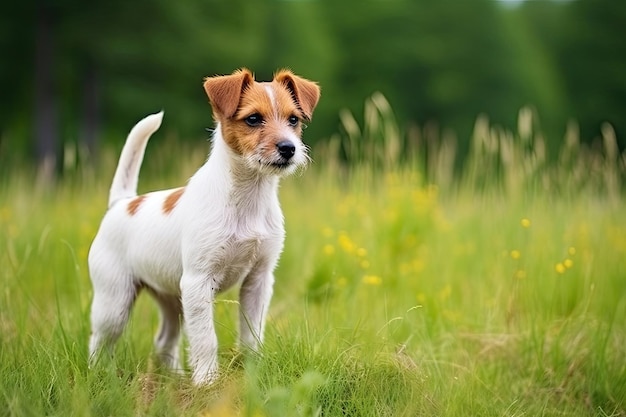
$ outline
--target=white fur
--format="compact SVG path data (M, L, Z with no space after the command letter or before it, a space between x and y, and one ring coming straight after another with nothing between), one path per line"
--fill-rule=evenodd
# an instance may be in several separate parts
M132 130L123 149L111 189L109 208L89 252L89 264L94 293L91 316L92 330L89 349L92 363L103 346L111 346L120 335L127 321L134 300L140 288L148 288L159 304L161 311L161 327L154 342L158 356L171 369L180 370L178 347L182 315L190 349L189 362L195 383L211 383L218 375L217 344L213 316L213 303L218 292L240 283L240 344L255 350L262 340L265 317L269 306L274 279L273 272L283 247L284 235L283 218L277 195L279 177L307 163L306 148L292 131L284 132L297 147L290 166L281 170L264 166L253 155L241 156L234 153L223 139L220 124L215 130L212 149L208 160L190 179L174 209L166 215L162 205L173 189L148 193L134 214L129 214L128 205L136 196L137 177L147 140L160 125L163 112L145 117Z
M275 95L273 89L271 85L266 85L265 88L267 94L270 99L270 100L275 111L276 111L277 107L277 105Z

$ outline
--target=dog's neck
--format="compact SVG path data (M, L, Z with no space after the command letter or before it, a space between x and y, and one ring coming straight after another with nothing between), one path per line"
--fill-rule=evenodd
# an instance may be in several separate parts
M224 194L228 196L229 201L237 207L250 210L271 198L276 198L280 176L262 172L255 167L251 167L245 158L235 153L228 145L223 138L219 124L214 134L211 152L207 164L212 172L211 179L221 178L223 183L219 184Z

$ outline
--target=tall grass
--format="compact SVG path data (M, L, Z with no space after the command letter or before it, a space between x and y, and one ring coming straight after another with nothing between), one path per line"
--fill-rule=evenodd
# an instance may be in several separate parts
M528 110L521 111L518 132L507 132L490 125L483 116L476 123L469 160L461 167L456 160L454 139L431 128L401 131L385 98L377 95L368 101L362 127L348 113L342 114L344 133L314 150L314 162L303 175L284 180L281 193L287 228L286 248L280 262L263 351L257 355L239 353L236 347L237 307L235 290L223 295L216 305L222 376L214 387L192 387L187 376L173 376L159 369L152 355L151 339L158 325L157 311L149 297L140 296L129 326L110 361L90 370L86 366L90 288L85 256L103 212L116 154L107 151L99 168L70 173L51 190L33 188L34 177L21 170L2 183L0 198L0 416L45 415L317 416L626 415L626 302L623 297L626 266L626 224L623 219L624 156L618 152L611 128L603 128L601 147L584 147L571 125L559 154L550 156ZM142 190L180 185L203 162L206 148L182 149L157 135L150 146L140 184Z

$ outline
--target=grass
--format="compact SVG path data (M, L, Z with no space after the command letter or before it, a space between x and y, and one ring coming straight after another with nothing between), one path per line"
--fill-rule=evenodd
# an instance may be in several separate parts
M32 187L32 176L20 169L2 182L0 196L0 416L58 415L299 416L504 416L573 415L626 416L626 306L624 276L626 269L626 226L621 181L624 175L624 158L611 147L611 130L606 127L601 149L584 148L571 130L559 155L551 159L545 154L540 135L522 112L519 133L502 132L481 118L473 139L473 153L461 174L454 174L454 140L434 140L427 131L400 132L384 99L375 96L366 106L366 126L350 125L350 115L344 114L345 134L316 149L315 162L304 175L285 180L280 192L286 218L287 242L280 264L262 355L241 355L236 348L237 292L224 293L216 307L222 376L214 387L194 388L187 377L171 376L156 367L150 343L158 325L157 310L148 296L141 296L113 358L94 369L87 369L88 316L91 291L85 257L103 213L115 155L106 153L100 168L69 175L52 189ZM141 190L179 185L204 160L204 150L178 149L156 137L151 145L140 184ZM352 160L349 169L341 163L338 152Z

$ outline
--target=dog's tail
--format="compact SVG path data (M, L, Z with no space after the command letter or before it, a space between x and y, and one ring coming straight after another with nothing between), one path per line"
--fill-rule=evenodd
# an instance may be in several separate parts
M163 115L163 110L161 112L149 115L142 119L132 128L123 147L110 190L108 207L110 207L117 201L123 198L136 196L138 179L139 172L147 143L151 135L160 127Z

